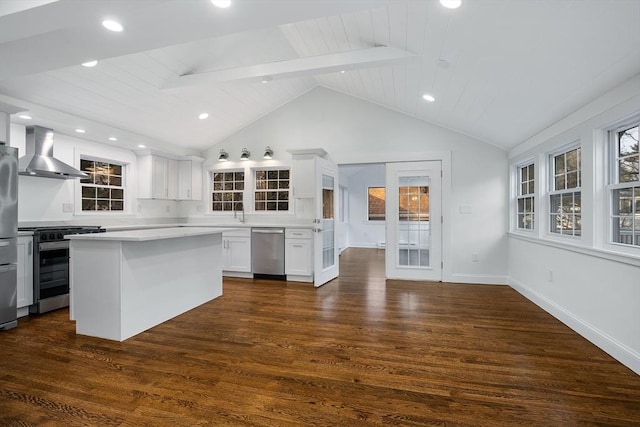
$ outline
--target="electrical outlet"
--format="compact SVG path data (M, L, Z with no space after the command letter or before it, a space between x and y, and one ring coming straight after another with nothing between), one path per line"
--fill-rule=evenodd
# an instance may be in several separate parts
M168 205L166 207L166 213L170 213L171 209L171 207L172 206Z
M73 211L73 204L71 203L63 203L62 208L64 213L72 213Z
M471 261L474 262L480 262L479 253L472 253L471 256Z
M554 280L553 274L553 270L549 269L547 272L547 282L549 283L553 283L553 278Z
M142 204L138 203L137 206L137 212L140 213L142 212Z

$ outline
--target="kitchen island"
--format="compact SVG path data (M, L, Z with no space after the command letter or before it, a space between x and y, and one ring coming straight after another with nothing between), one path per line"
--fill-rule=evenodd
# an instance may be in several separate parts
M65 236L70 242L70 318L76 321L76 333L119 341L129 338L222 295L222 269L221 265L222 245L221 233L229 228L195 227L176 227L170 228L135 230Z

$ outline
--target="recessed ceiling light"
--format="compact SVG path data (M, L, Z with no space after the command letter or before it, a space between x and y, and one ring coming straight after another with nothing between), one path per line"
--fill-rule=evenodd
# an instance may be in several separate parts
M109 137L108 139L111 141L116 141L119 140L115 137Z
M430 102L434 102L435 100L435 98L430 94L424 94L423 97L424 100Z
M140 144L136 147L141 148L146 148L146 145L142 144Z
M226 8L230 7L231 3L231 0L212 0L212 3L216 6L220 8Z
M111 20L105 20L101 23L105 28L111 31L118 32L122 32L123 30L123 26L119 23L115 21Z
M267 83L274 79L273 78L269 76L264 76L261 81L263 83Z
M93 60L81 64L82 66L90 68L96 66L98 62L97 60Z
M209 114L207 113L203 113L199 114L198 118L201 120L207 119L209 116Z
M86 131L84 129L78 128L74 130L78 133L86 133Z
M341 70L340 73L343 74L347 71L345 70Z
M461 6L461 0L440 0L440 2L442 5L443 6L450 9L455 9Z
M31 116L27 115L19 115L18 117L25 120L31 120L32 118Z

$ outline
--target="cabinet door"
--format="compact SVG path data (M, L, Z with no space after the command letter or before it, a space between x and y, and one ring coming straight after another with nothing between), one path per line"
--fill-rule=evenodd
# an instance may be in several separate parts
M176 200L178 199L178 161L176 160L168 159L167 162L167 199Z
M312 259L311 254L311 240L305 239L286 239L285 244L285 274L290 275L310 276L312 273L311 263Z
M33 240L32 236L23 236L18 238L18 242L17 246L18 250L18 256L17 287L17 308L21 308L33 304Z
M293 198L301 199L302 198L315 198L315 162L314 158L303 158L301 159L294 159L292 162L292 182Z
M187 160L179 160L178 199L181 200L202 200L202 163L197 161Z
M167 181L168 177L168 159L162 157L152 156L152 177L151 181L152 189L152 198L157 199L168 199L168 193Z
M227 271L244 272L251 272L251 255L250 238L242 237L223 237L223 270Z

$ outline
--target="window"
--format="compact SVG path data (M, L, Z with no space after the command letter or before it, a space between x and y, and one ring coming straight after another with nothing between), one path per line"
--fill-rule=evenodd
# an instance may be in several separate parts
M385 221L385 187L368 187L368 221Z
M227 211L243 211L244 174L245 175L243 171L226 171L224 172L212 172L212 211L216 212Z
M609 190L611 194L611 242L624 245L640 246L640 189L639 166L640 166L638 140L638 124L634 126L625 126L610 133L610 141L613 149L611 183Z
M535 196L535 165L533 163L518 167L518 185L517 208L517 229L533 230L535 222L535 210L534 206Z
M81 157L80 162L80 169L90 177L81 179L81 201L82 211L124 211L124 179L125 165L101 161L96 161Z
M290 174L288 169L279 169L277 170L255 170L255 203L254 201L255 211L289 211L289 202Z
M572 236L581 236L581 147L574 147L564 151L550 155L551 174L550 203L550 233Z

